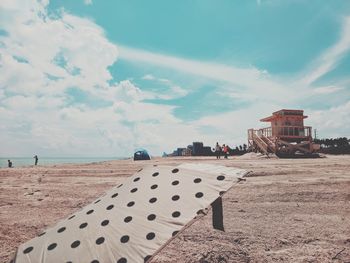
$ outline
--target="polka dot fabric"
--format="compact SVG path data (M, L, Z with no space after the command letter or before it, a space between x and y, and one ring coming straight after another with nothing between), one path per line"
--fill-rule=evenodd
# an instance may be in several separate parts
M181 165L177 167L157 166L146 167L124 181L122 185L117 186L79 211L61 221L35 238L19 246L14 261L18 263L41 262L93 262L98 263L130 262L134 263L147 261L170 239L174 237L183 227L196 217L197 211L206 208L237 181L237 177L242 177L246 171L226 167L195 165Z

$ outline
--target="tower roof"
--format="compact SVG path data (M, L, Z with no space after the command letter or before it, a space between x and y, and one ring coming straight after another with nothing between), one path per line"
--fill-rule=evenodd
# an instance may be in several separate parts
M303 118L304 119L308 117L308 116L303 115L303 110L284 109L283 109L280 110L275 112L270 116L262 119L259 121L266 122L270 122L283 116L299 116Z

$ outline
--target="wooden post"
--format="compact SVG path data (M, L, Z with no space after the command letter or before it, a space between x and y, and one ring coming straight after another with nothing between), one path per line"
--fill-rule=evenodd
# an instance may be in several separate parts
M222 199L223 198L219 197L211 204L213 213L212 218L213 228L219 230L224 231L223 218L223 212Z

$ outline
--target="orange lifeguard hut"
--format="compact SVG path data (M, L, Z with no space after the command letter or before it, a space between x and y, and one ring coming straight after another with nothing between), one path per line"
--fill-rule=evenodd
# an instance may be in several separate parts
M261 119L262 122L271 122L271 127L264 128L256 130L252 129L248 129L248 145L250 150L254 151L258 151L268 155L270 153L274 153L280 157L292 157L296 155L311 155L319 146L312 143L312 127L308 126L304 126L304 119L308 117L304 115L303 110L297 110L283 109L273 113L271 116Z

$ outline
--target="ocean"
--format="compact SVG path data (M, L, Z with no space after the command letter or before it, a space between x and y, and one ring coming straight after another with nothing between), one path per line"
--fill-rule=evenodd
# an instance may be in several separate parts
M97 162L113 160L119 160L124 159L126 158L114 157L42 157L38 156L39 160L38 161L38 165L53 165L57 164L74 163L86 163ZM0 168L8 167L8 160L11 160L13 164L13 167L22 167L34 165L35 161L33 157L9 157L5 158L0 158Z

